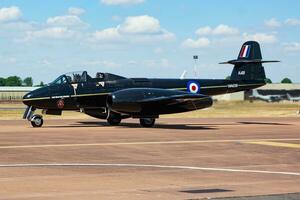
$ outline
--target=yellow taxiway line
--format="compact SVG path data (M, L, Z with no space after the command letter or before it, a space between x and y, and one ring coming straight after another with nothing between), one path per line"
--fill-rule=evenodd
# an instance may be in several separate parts
M248 141L250 142L246 142L244 143L251 144L263 145L270 146L280 147L295 148L300 148L300 144L284 143L280 142L264 141Z

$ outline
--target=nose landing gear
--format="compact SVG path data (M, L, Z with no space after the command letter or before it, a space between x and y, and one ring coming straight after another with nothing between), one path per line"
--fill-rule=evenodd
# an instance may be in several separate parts
M30 121L31 121L31 125L34 127L42 127L43 123L43 119L41 115L33 115Z
M34 127L42 127L43 123L43 117L41 115L35 114L34 116L34 112L36 109L34 107L30 106L28 107L27 107L23 116L23 119L26 119L32 123L30 124Z

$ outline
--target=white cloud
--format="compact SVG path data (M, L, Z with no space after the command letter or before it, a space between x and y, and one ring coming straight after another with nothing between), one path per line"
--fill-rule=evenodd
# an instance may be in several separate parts
M148 67L154 67L158 68L161 67L165 67L165 68L170 67L172 66L171 62L168 59L164 58L160 58L162 59L158 59L144 60L135 64L137 64L141 63L141 65L144 65Z
M196 33L196 34L201 36L204 35L210 35L212 32L213 31L211 27L209 26L205 26L207 27L202 27L197 30Z
M130 5L139 4L145 2L145 0L101 0L102 3L106 5Z
M92 34L91 41L95 41L108 42L118 41L123 40L122 41L134 43L136 42L140 43L144 43L158 41L167 41L175 39L175 35L172 33L162 28L160 24L159 20L150 16L144 15L142 16L135 16L127 17L124 22L119 25L115 27L108 28L103 30L99 30Z
M87 61L82 64L85 66L94 66L112 68L120 67L121 65L121 64L113 62L114 61L100 60L99 61L97 60L93 61Z
M276 28L281 27L281 22L279 21L275 18L270 18L272 19L265 20L265 25L268 27L272 28Z
M221 24L215 28L212 33L215 35L234 35L239 33L239 30L236 28L228 26L228 25Z
M291 42L293 43L288 43L284 44L284 50L287 51L291 52L295 52L298 51L296 52L300 51L300 43L298 42Z
M154 49L154 53L156 54L160 54L164 53L164 49L163 49L159 47L158 47Z
M113 21L121 21L122 19L122 17L118 15L113 15L112 18Z
M221 24L214 28L213 28L209 26L199 28L196 32L196 34L200 36L207 35L222 35L226 36L231 35L235 35L239 33L239 30L237 28L231 27L227 25L223 24Z
M26 36L25 40L29 40L39 38L44 38L61 39L65 39L73 37L75 34L75 32L68 29L69 28L63 27L51 27L53 28L48 28L36 31L31 31L27 32L27 36Z
M159 20L153 17L146 15L142 15L144 16L136 16L128 17L126 18L124 23L122 25L121 23L120 29L122 32L129 33L157 33L161 31L160 23Z
M22 14L21 10L17 7L15 6L11 6L13 7L1 8L0 11L0 22L16 21L17 20L21 18Z
M85 10L81 8L71 7L68 9L68 14L71 15L79 16L84 14L85 12Z
M112 41L121 40L122 38L122 37L119 32L117 28L108 28L100 31L96 31L95 34L94 32L92 37L96 40L99 41L103 41L107 42Z
M277 42L277 38L274 34L258 33L252 34L244 33L243 36L244 40L252 40L257 41L263 43L273 43Z
M192 40L194 39L189 38L184 41L183 40L182 46L185 48L193 48L193 49L206 47L210 45L210 41L209 39L204 37L201 37L196 40Z
M47 19L47 24L53 26L70 27L83 27L88 25L82 21L78 16L70 15L66 15L64 16L60 16L52 17Z
M300 19L292 18L290 18L286 20L285 23L286 24L290 26L296 26L300 25Z

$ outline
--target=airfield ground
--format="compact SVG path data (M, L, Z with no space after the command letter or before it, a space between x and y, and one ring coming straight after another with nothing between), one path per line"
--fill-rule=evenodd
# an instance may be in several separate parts
M299 199L300 186L300 120L296 117L285 117L283 118L178 118L159 119L156 128L140 128L135 120L127 120L119 127L110 127L98 120L86 119L74 119L62 120L52 119L46 120L43 128L31 128L27 121L17 120L0 120L0 199L32 199L36 200L61 199L131 199L197 199L223 197L268 195L261 197L255 197L250 199ZM288 194L284 196L269 196L273 194Z

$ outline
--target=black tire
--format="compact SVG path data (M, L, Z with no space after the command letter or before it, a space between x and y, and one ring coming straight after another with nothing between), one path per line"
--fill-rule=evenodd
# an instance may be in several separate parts
M140 125L143 127L149 128L154 126L155 124L155 118L140 118Z
M122 119L120 115L114 115L112 116L107 119L107 121L109 125L116 126L120 124Z
M42 116L33 116L32 121L31 119L31 123L32 127L36 128L44 126L43 125L43 120Z

